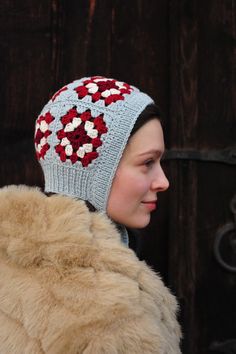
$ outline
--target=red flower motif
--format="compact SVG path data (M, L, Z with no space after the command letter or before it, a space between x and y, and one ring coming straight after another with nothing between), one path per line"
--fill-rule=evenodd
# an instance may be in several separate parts
M101 134L106 133L107 131L107 127L106 127L102 117L100 116L98 116L98 117L94 119L94 124L97 129L100 133Z
M120 95L116 94L109 96L105 99L105 104L106 106L112 104L110 103L115 102L119 100L124 100L124 97Z
M94 125L96 126L100 124L103 124L103 117L100 115L94 119Z
M65 162L67 157L65 151L63 151L65 150L61 151L60 156L60 158L62 162Z
M45 118L46 123L50 124L53 120L54 119L50 113L48 111L45 115L44 120Z
M124 94L129 94L134 90L131 86L125 83L117 81L113 79L109 79L102 77L95 76L88 79L84 80L82 84L74 89L77 93L79 99L83 98L88 95L91 96L92 100L94 103L100 100L104 100L106 106L107 106L119 100L124 100ZM105 94L103 95L103 91Z
M66 134L63 129L62 129L58 131L57 134L58 139L61 140L66 137Z
M69 123L73 120L73 118L78 116L78 113L75 108L72 108L72 110L71 108L67 114L63 116L61 120L64 125L68 124Z
M55 151L60 154L63 150L64 152L64 149L62 145L58 145L55 147Z
M82 145L90 142L90 139L85 130L83 126L79 125L73 132L70 132L66 133L66 136L71 143L71 144L74 149L78 149L80 145Z
M109 80L105 81L99 81L97 84L99 88L99 91L103 92L103 91L112 89L113 88L118 88L115 84L115 80Z
M92 83L92 80L90 79L88 79L83 82L85 86L86 85L90 83Z
M81 120L84 121L90 120L91 116L91 112L88 110L84 112L80 115Z
M98 157L97 147L102 146L101 135L107 132L107 128L103 119L103 115L102 114L94 118L91 114L90 109L80 114L77 111L75 107L69 111L61 118L61 122L64 127L57 132L57 138L59 139L59 143L55 148L56 153L59 155L61 161L64 162L69 159L73 165L76 161L81 161L83 167L87 167L92 161ZM75 116L81 119L77 121L72 121ZM72 123L68 130L67 123ZM87 124L88 121L94 124ZM69 118L71 121L68 121Z
M102 140L101 142L100 138L94 138L94 140L93 138L91 142L94 147L98 147L102 145Z
M92 101L94 102L98 101L101 97L101 93L100 92L96 92L96 93L92 95Z
M82 165L85 167L86 167L90 164L92 160L96 159L98 157L98 153L96 152L91 152L86 155L85 156L81 161Z
M49 129L50 122L51 123L54 119L54 117L49 113L51 112L48 112L43 115L39 116L36 122L36 130L34 139L36 151L36 155L38 159L42 158L44 159L46 152L49 150L50 146L48 143L47 139L51 134L52 133Z
M98 157L98 153L95 151L93 152L91 152L88 154L90 159L92 160Z
M62 119L62 123L65 125L71 122L71 118L68 116L64 116Z
M45 157L44 156L46 153L47 149L44 145L41 149L40 153L41 157Z
M100 125L98 128L99 133L102 134L106 133L107 131L107 127L104 125Z
M87 167L91 161L90 160L86 155L81 161L81 162L83 166L83 167Z
M124 89L120 89L120 93L123 94L129 93L129 91L130 90L126 89L122 88Z
M44 134L45 138L47 138L51 133L48 129Z
M47 151L50 147L50 146L47 142L44 146L44 149Z
M73 153L70 157L70 159L73 165L77 160L78 162L78 157L76 153Z
M86 87L84 86L80 86L75 89L75 90L77 93L79 98L81 98L85 97L88 93L88 91Z
M42 139L44 135L41 131L42 130L38 129L35 136L35 143L38 144L39 144L41 139Z

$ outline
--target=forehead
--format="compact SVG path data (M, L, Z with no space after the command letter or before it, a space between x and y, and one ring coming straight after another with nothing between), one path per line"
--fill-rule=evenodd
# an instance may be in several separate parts
M126 152L131 154L142 153L149 150L157 150L164 151L164 142L163 131L159 120L157 119L152 119L141 127L130 139L126 149Z

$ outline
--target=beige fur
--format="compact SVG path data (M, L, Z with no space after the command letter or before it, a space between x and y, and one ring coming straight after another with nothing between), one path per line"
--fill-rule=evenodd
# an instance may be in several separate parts
M175 299L156 274L136 258L135 254L121 243L120 237L112 223L103 215L89 212L84 202L57 195L47 197L37 189L21 186L11 186L0 189L0 354L40 354L44 353L55 354L173 354L179 353L180 328L176 320L177 305Z

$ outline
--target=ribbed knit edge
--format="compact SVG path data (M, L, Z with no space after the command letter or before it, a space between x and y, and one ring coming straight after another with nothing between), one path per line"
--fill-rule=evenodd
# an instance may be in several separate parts
M115 114L125 118L117 119L113 124L113 129L109 133L109 139L106 139L100 162L91 185L92 199L90 202L99 210L106 210L107 203L114 176L132 130L135 123L138 117L148 104L153 103L153 100L147 95L141 92L135 94L135 100L127 103Z

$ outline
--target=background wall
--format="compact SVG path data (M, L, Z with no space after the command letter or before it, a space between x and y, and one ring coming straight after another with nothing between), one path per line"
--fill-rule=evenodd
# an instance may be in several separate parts
M169 191L160 197L159 209L153 214L151 225L144 231L138 242L139 256L161 273L165 281L178 297L181 305L181 321L184 333L183 354L236 353L236 291L235 202L234 216L229 205L235 193L236 134L235 119L236 92L235 88L236 60L236 0L187 1L183 0L53 0L33 1L1 0L0 5L0 104L1 109L0 128L1 147L0 154L0 185L19 183L42 186L43 182L40 169L34 157L33 134L35 120L41 109L53 92L72 80L88 75L99 74L116 78L135 85L152 95L163 111L167 153L163 163L171 183ZM218 248L220 261L213 255L217 235L222 238Z

